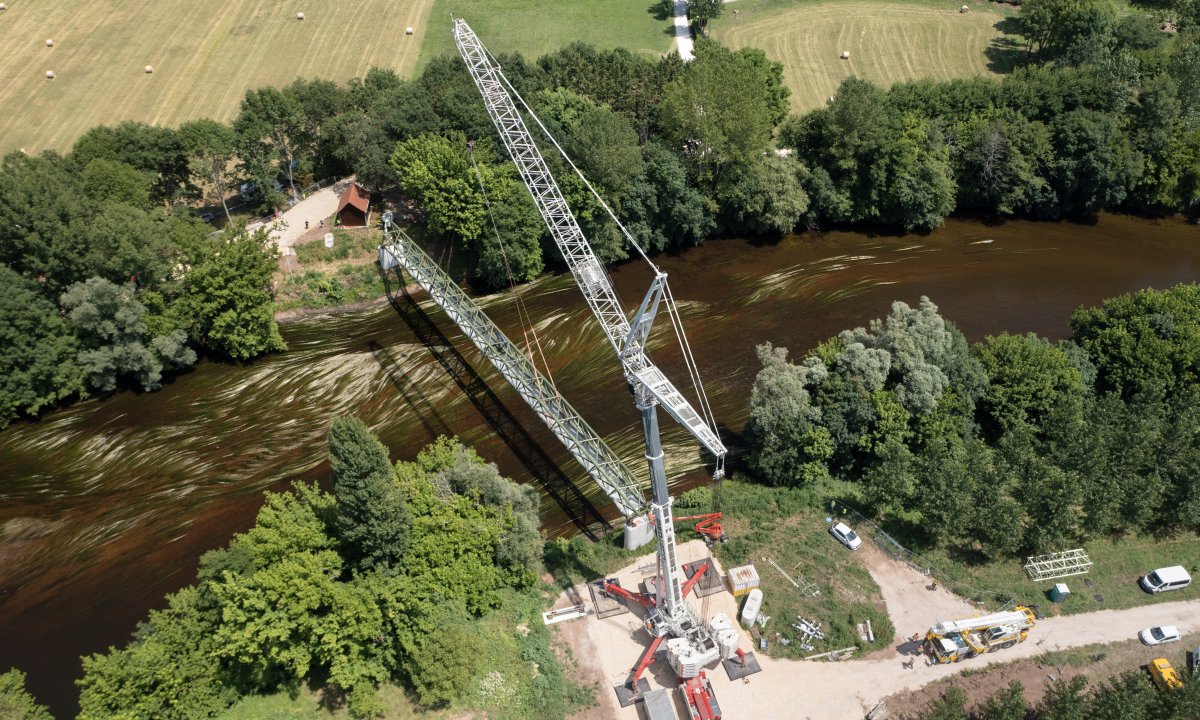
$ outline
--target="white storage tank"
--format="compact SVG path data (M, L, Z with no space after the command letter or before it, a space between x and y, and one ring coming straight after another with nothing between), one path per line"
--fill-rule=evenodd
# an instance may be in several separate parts
M741 621L744 626L751 627L757 620L760 612L763 595L761 589L756 588L749 592L741 613Z

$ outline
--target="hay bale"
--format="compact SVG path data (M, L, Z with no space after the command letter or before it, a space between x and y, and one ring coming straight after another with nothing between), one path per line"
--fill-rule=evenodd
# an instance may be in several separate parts
M297 12L296 15L296 19L301 21L305 19L305 16L303 12Z
M413 35L414 31L414 27L406 27L405 32L406 35Z
M154 72L153 66L149 65L144 66L144 71L146 74L150 74Z
M4 11L8 9L5 3L1 2L0 3L0 11Z
M849 51L842 51L840 58L847 61L850 57L850 55Z
M960 9L960 13L965 13L969 12L969 7L966 5L962 5Z
M52 47L55 45L55 41L52 39L46 39L45 43L46 47Z
M49 71L46 71L45 75L47 79L54 79L56 76L55 72L51 70L47 70Z

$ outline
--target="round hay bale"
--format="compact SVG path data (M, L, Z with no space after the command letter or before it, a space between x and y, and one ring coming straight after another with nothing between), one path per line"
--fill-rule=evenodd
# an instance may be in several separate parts
M0 11L4 11L8 9L5 3L1 2L0 3Z
M55 45L55 41L52 39L46 39L45 43L46 47L52 47Z
M54 79L56 76L55 72L51 70L47 70L49 71L46 71L45 75L47 79Z
M305 19L305 14L302 12L297 12L296 15L296 19L301 21Z
M414 31L414 27L406 27L405 32L406 35L413 35Z
M962 5L960 9L960 13L965 13L969 12L969 7L966 5Z
M146 74L150 74L154 72L153 66L149 65L144 66L144 71Z
M849 51L842 51L840 58L847 61L850 57L850 55Z

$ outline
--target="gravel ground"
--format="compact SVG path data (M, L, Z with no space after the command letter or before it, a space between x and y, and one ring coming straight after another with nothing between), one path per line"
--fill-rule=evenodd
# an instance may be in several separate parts
M1030 658L1050 650L1129 640L1146 626L1175 623L1183 633L1200 632L1200 600L1160 604L1124 610L1111 610L1041 620L1023 645L954 665L928 666L911 654L912 647L904 636L923 631L936 622L976 614L972 605L943 590L928 591L929 578L865 545L860 556L880 586L897 631L895 646L864 658L836 663L777 660L758 654L763 671L748 678L749 682L731 682L719 666L707 672L727 720L759 720L767 716L803 720L859 720L879 701L896 694L914 691L932 682L991 665ZM634 720L639 717L637 707L617 708L611 688L623 682L649 640L635 613L597 620L594 616L564 624L563 633L588 676L583 681L601 684L601 707L587 716ZM692 604L706 618L719 611L736 618L737 601L726 591ZM634 587L646 577L636 569L654 560L649 554L617 573L625 587ZM684 563L707 556L707 548L699 540L678 545L679 562ZM657 663L649 674L651 687L671 686L670 670ZM744 635L741 648L752 649L751 639ZM917 659L912 670L901 664L908 659ZM557 607L569 605L565 593Z

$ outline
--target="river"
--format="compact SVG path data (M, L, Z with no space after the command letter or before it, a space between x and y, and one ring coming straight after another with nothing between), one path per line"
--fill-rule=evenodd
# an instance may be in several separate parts
M394 309L388 305L371 311L309 317L282 328L290 350L245 366L205 362L151 394L127 392L53 412L39 422L14 424L0 434L0 673L13 664L29 673L28 687L61 718L75 713L81 655L122 644L150 608L162 606L163 595L193 581L199 556L251 525L265 490L286 488L292 479L323 479L327 474L325 432L334 417L355 413L371 426L397 459L408 458L438 434L454 434L518 480L530 474ZM669 274L716 416L736 452L757 365L753 346L766 340L802 353L830 335L884 315L893 299L914 303L925 294L973 340L1003 331L1065 337L1072 310L1127 291L1200 280L1200 230L1177 220L1154 221L1103 215L1094 225L1011 222L994 225L952 220L933 234L900 237L846 232L797 234L774 244L721 239L656 261ZM519 290L558 388L637 473L643 474L640 424L613 357L569 276L545 276ZM525 405L440 312L420 293L421 305L553 462L609 517L616 514ZM706 478L695 443L663 416L672 487L681 490ZM515 340L524 337L514 292L480 299L492 318ZM627 308L639 302L650 275L643 265L613 267L612 277ZM660 327L651 346L660 365L681 383L687 378L668 331ZM570 519L547 497L543 504L544 529L553 536L574 531Z

